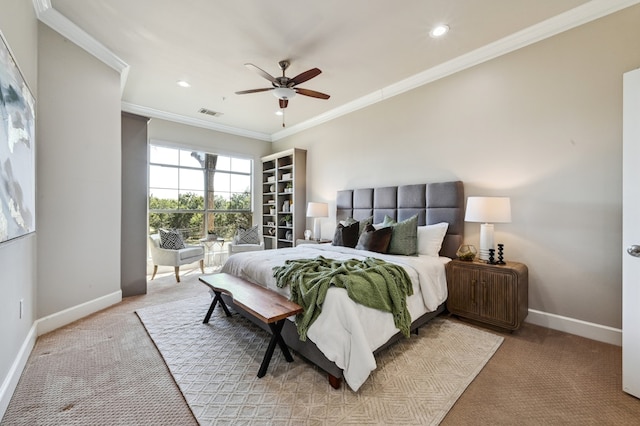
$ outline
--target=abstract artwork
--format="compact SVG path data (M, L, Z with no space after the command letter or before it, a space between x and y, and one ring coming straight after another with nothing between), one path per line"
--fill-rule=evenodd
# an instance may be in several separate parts
M17 65L4 36L0 33L1 42L0 47L0 243L35 231L35 101Z

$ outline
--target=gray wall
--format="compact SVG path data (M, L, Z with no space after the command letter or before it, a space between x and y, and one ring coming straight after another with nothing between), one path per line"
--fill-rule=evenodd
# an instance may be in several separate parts
M636 6L575 29L274 143L274 151L294 146L307 149L308 200L332 202L336 191L344 188L459 179L465 182L466 195L510 196L512 201L512 224L496 224L496 240L505 244L506 259L524 262L529 266L530 279L529 302L532 309L617 328L621 328L621 245L622 73L640 66L640 7ZM479 224L467 223L465 229L467 243L479 245ZM323 238L332 236L334 217L330 217L322 224Z
M149 118L127 113L122 113L122 200L121 223L121 287L123 297L147 293L146 268L147 236L147 171L148 157L147 126Z
M37 234L33 233L24 237L0 244L0 386L9 385L6 381L22 345L26 340L36 318L36 260ZM20 68L36 99L38 98L37 64L37 22L31 1L0 0L0 28L11 49ZM24 313L22 319L19 318L19 303L21 298L24 302ZM1 400L0 405L0 418L4 410L4 403L9 401ZM36 219L36 227L40 225Z

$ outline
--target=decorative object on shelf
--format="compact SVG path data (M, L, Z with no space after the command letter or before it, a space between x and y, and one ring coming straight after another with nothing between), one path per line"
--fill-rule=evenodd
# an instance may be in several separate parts
M275 182L275 176L269 176L268 175L267 180L268 183Z
M304 234L305 240L310 240L310 238L312 234L311 230L307 229L308 230L305 230Z
M275 192L275 185L270 185L269 190L271 193Z
M492 248L490 249L489 250L489 257L486 263L488 264L492 264L492 265L496 264L494 257L495 251L496 250Z
M292 178L292 174L290 173L284 173L282 176L282 180L290 180Z
M288 200L284 202L283 201L282 210L284 212L289 212L289 210L290 204Z
M498 251L497 253L498 257L498 261L495 263L501 265L505 265L506 263L504 260L503 252L504 246L504 244L499 243L498 245L497 243Z
M293 236L292 231L287 231L285 234L285 239L291 241Z
M468 261L473 261L475 258L477 253L477 249L472 245L464 244L459 247L459 248L456 253L457 256L459 260Z
M275 228L271 228L267 230L268 235L273 236L275 235Z
M310 202L308 204L306 216L314 218L314 229L313 236L315 240L319 240L321 237L321 226L319 218L324 217L328 217L328 203Z
M292 218L291 215L287 215L283 217L282 216L281 222L284 222L285 224L285 226L290 227L292 226L292 221L291 223Z
M288 193L292 193L293 191L293 186L291 182L287 183L285 187L284 192Z
M465 221L470 222L481 222L480 239L480 259L485 260L489 260L489 250L494 248L494 227L493 223L507 223L511 222L511 218L510 197L468 197L465 217Z
M267 224L267 226L275 226L275 222L271 221L268 221Z
M270 215L275 215L276 211L275 212L275 208L270 208L269 211L270 211Z

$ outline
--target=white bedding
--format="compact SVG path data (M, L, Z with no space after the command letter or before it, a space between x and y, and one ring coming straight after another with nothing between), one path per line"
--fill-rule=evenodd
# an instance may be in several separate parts
M230 257L221 270L269 288L289 298L289 288L277 288L272 267L284 265L285 260L290 259L314 258L321 255L327 258L342 260L354 258L376 257L403 266L412 280L414 294L407 299L407 305L413 321L424 313L433 311L447 299L447 289L444 265L451 259L445 257L388 255L327 244L306 244L293 248L237 253ZM376 367L373 351L380 347L399 331L394 324L392 314L373 309L356 303L350 299L344 289L332 287L328 290L321 314L309 328L307 337L312 340L325 356L343 370L345 380L352 390L357 391Z

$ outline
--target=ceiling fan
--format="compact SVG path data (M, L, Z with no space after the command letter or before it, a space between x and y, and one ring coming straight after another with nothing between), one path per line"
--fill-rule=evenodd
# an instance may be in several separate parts
M246 90L235 92L237 94L246 94L267 91L272 91L273 95L279 100L279 106L283 109L288 106L288 101L297 94L322 99L329 99L329 95L319 92L307 89L297 87L298 85L307 81L319 75L322 71L317 68L313 68L302 73L292 78L286 77L285 72L291 63L287 60L283 60L277 63L282 72L282 77L274 77L257 66L250 63L245 64L246 67L253 70L266 79L270 81L273 87Z

